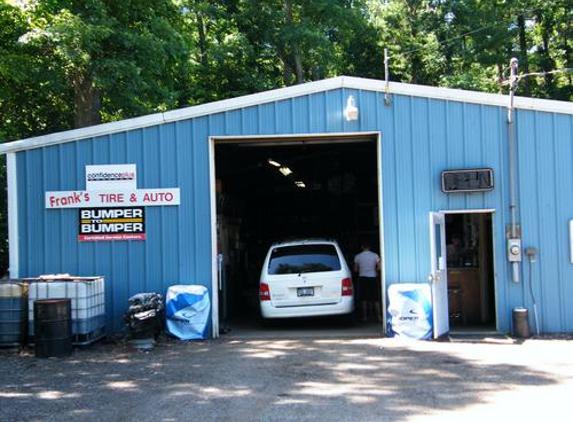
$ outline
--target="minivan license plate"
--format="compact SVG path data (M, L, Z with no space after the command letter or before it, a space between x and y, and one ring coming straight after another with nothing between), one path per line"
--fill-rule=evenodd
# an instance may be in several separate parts
M312 287L307 287L303 288L297 288L297 295L298 297L309 296L314 296L314 288Z

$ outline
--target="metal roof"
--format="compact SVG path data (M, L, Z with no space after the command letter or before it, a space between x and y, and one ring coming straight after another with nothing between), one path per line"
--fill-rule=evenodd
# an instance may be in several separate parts
M0 154L3 154L69 142L126 131L218 113L311 94L341 88L383 92L386 88L385 82L378 80L345 76L341 76L324 80L302 84L205 104L108 123L15 141L0 145ZM390 82L389 87L390 94L394 94L496 106L508 106L508 96L504 95L437 87ZM573 114L573 102L549 100L521 97L516 97L514 104L515 108L558 113Z

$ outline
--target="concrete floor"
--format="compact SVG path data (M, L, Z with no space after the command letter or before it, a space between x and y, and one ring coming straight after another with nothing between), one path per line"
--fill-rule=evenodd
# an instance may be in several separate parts
M383 324L379 322L356 323L350 324L342 319L332 318L320 318L306 319L297 319L275 320L263 324L254 319L249 319L235 320L229 323L223 323L222 327L230 330L225 334L220 337L224 339L274 339L307 338L319 339L324 338L370 338L381 337L384 335Z
M518 342L505 338L492 338L447 342L410 342L387 338L347 338L340 336L319 338L292 337L276 339L247 339L231 338L198 342L163 341L149 354L133 350L126 343L108 344L103 343L77 350L68 358L36 359L29 350L20 354L0 349L0 421L187 421L387 421L424 422L504 420L539 420L560 415L568 421L573 393L573 341L564 339L532 340Z

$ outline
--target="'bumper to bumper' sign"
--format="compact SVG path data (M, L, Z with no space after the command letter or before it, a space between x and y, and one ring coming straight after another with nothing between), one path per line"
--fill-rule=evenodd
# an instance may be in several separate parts
M143 240L146 238L145 229L145 207L131 207L119 208L87 208L79 209L79 233L78 240L82 242L99 241Z

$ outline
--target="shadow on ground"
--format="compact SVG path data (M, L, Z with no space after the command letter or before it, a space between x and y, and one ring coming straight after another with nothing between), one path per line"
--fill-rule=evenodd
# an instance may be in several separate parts
M35 359L31 353L17 354L4 351L0 353L0 421L27 420L104 420L108 421L139 420L171 421L180 420L230 420L234 421L269 420L356 420L397 421L438 411L453 411L478 404L491 394L519 386L546 386L560 382L551 374L531 370L522 365L488 364L447 351L448 344L441 350L424 351L407 345L396 346L392 339L285 339L281 340L226 340L186 343L168 340L150 353L135 352L124 344L100 344L90 348L75 351L74 356L64 359ZM492 354L499 348L520 346L490 345Z

